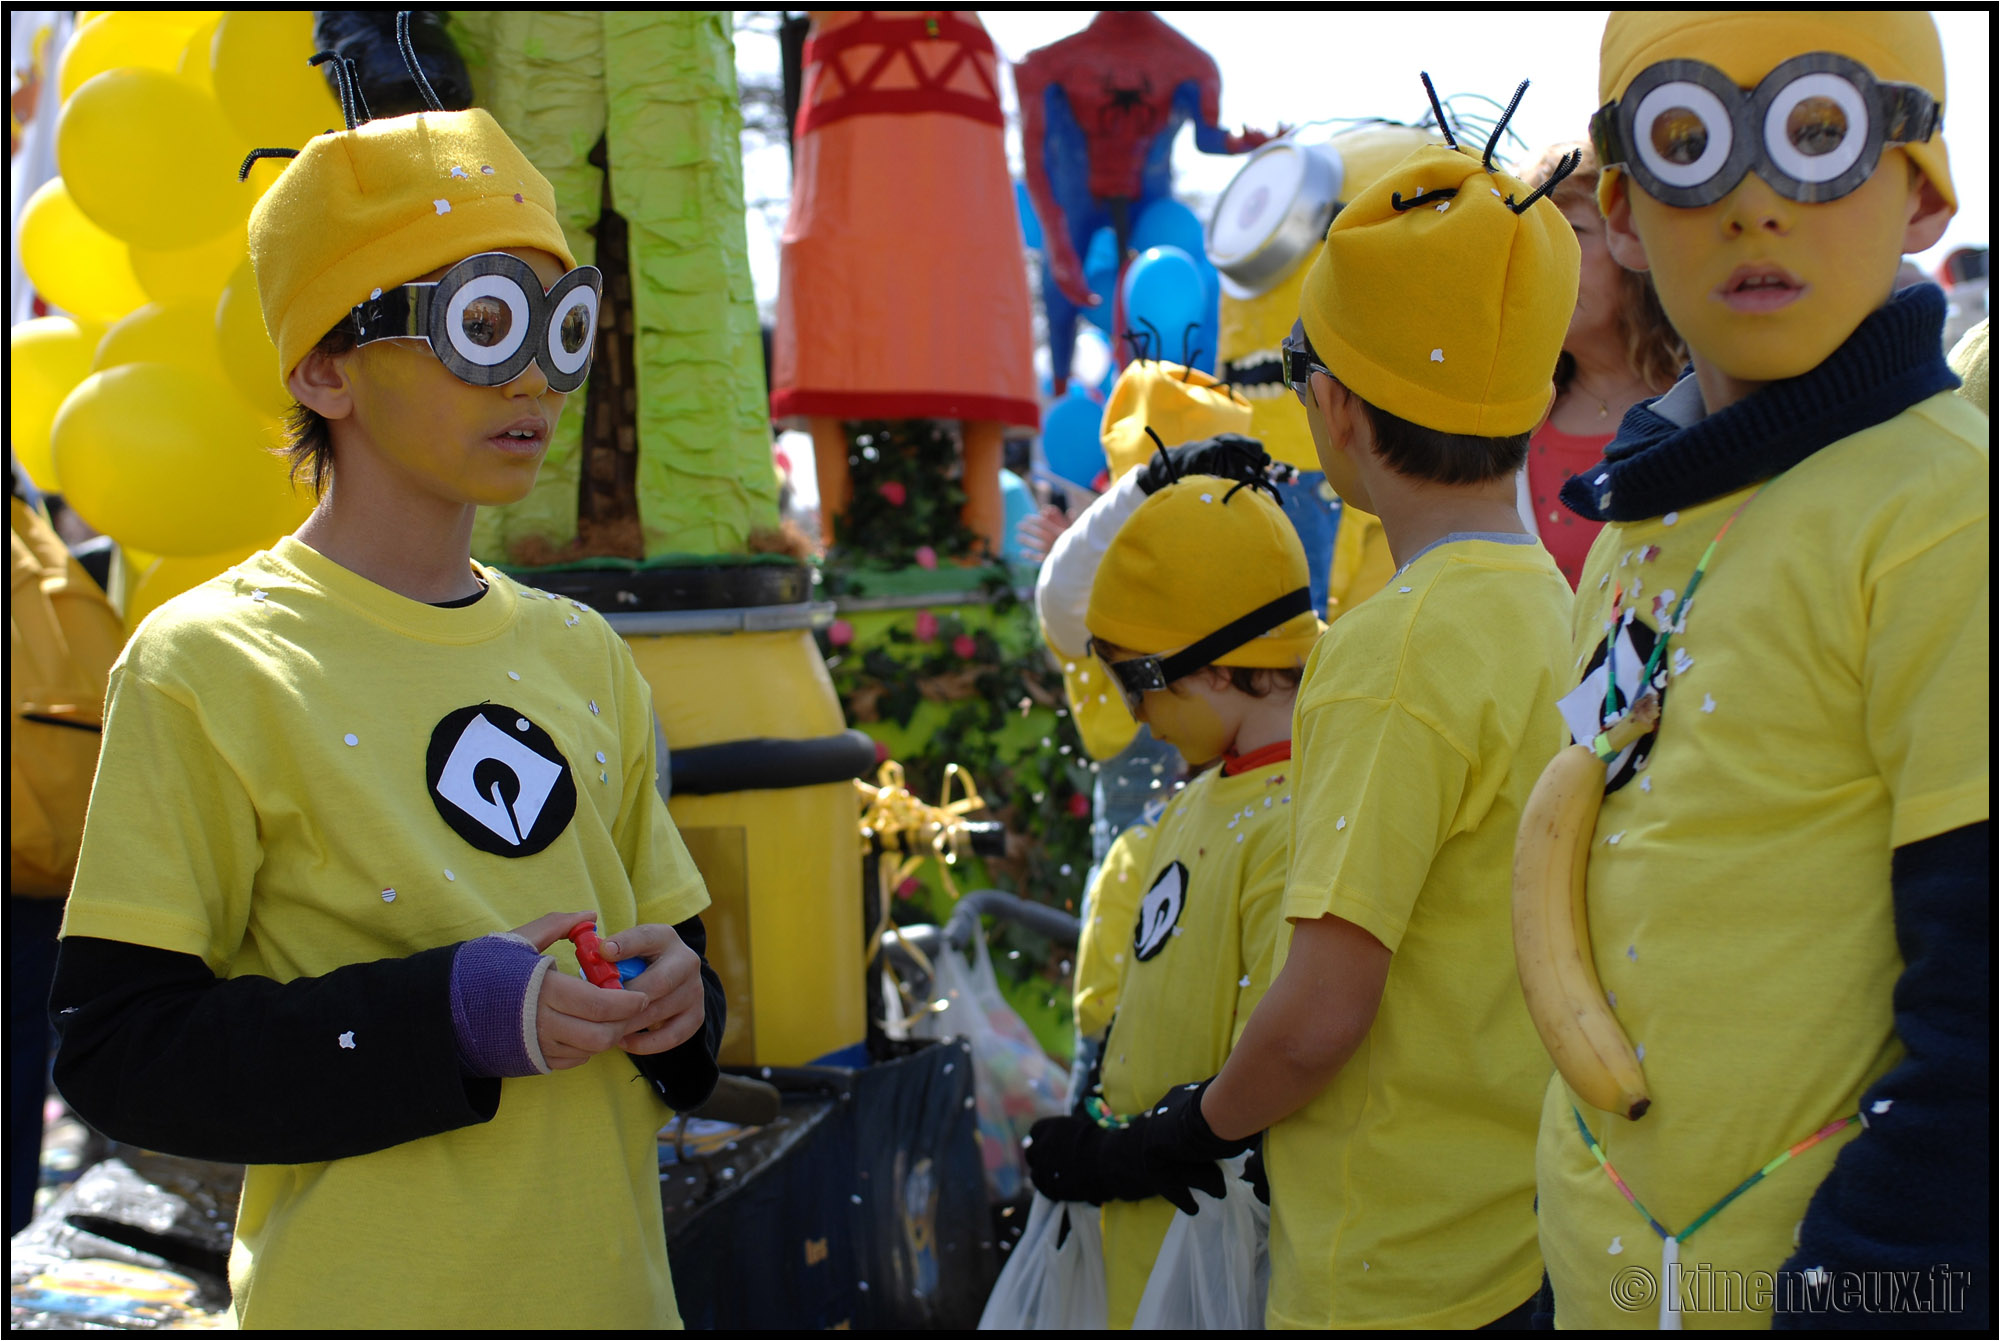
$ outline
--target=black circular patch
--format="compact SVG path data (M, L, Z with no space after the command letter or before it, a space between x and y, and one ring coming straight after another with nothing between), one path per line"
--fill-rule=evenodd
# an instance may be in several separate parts
M1163 871L1141 901L1134 936L1134 950L1139 961L1146 961L1158 954L1170 938L1185 905L1188 871L1180 861L1174 861Z
M548 733L517 710L501 704L487 703L457 709L443 717L432 732L426 762L428 792L439 814L460 837L479 850L507 857L522 857L543 851L566 829L576 810L577 791L568 763Z
M1613 761L1605 790L1607 795L1630 783L1644 767L1656 743L1658 731L1657 726ZM1631 619L1623 629L1642 665L1652 654L1657 638L1654 630L1638 619ZM1652 685L1659 695L1663 712L1670 678L1669 666L1663 664L1654 671ZM1606 643L1601 639L1584 670L1585 679L1605 662Z

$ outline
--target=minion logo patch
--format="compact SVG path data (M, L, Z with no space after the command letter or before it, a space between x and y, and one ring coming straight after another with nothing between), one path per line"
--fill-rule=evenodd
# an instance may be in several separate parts
M1607 682L1615 667L1616 687L1609 695L1619 712L1645 692L1640 679L1658 638L1653 629L1636 618L1625 618L1615 643L1615 653L1607 654L1607 642L1600 642L1590 657L1582 682L1558 704L1576 742L1589 744L1605 724L1604 710L1608 695ZM1606 794L1616 791L1632 782L1646 767L1657 740L1657 728L1626 748L1608 767ZM1668 666L1656 667L1651 683L1664 709L1670 681Z
M455 832L478 850L509 857L528 856L546 849L568 826L576 807L576 789L567 761L548 733L517 710L501 704L487 703L458 709L446 715L433 730L426 759L428 791L439 814Z
M1145 961L1157 955L1171 937L1184 907L1188 875L1187 868L1176 860L1160 875L1141 901L1134 937L1134 950L1138 960Z

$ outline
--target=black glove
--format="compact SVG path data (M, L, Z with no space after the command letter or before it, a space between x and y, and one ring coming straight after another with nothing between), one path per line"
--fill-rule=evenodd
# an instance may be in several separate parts
M1139 488L1149 495L1187 475L1211 475L1238 482L1264 479L1272 461L1260 441L1237 434L1227 433L1157 451L1139 473Z
M1263 1146L1260 1138L1256 1149L1252 1151L1245 1163L1241 1176L1244 1181L1249 1184L1257 1199L1268 1207L1270 1203L1270 1190L1264 1162Z
M1155 1194L1144 1164L1143 1146L1127 1138L1129 1131L1101 1128L1090 1117L1074 1114L1039 1120L1032 1126L1026 1156L1030 1177L1037 1191L1054 1201L1083 1201L1099 1205L1108 1200L1142 1200Z

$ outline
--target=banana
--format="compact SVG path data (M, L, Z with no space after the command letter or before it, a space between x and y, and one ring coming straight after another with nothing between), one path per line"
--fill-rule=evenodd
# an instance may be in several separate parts
M1557 753L1539 777L1525 808L1517 840L1513 882L1513 928L1517 967L1530 1016L1563 1078L1581 1098L1598 1108L1636 1121L1651 1104L1640 1062L1609 1006L1595 968L1588 932L1586 900L1587 861L1605 785L1605 762L1658 723L1658 698L1650 693L1592 745L1574 744Z

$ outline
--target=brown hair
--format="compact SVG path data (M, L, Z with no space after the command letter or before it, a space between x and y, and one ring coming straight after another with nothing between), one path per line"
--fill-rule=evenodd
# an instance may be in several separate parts
M310 486L315 500L321 497L333 470L334 455L329 422L315 411L295 401L284 414L282 423L284 443L278 451L288 459L290 477L295 486L303 478ZM351 351L356 345L353 331L343 323L326 333L307 355L339 356Z
M1375 451L1392 470L1406 477L1446 485L1474 484L1514 474L1525 461L1529 432L1499 437L1452 433L1410 422L1356 395L1341 382L1348 394L1361 404L1373 434ZM1308 358L1323 372L1326 366L1306 337L1302 337Z
M1687 349L1664 312L1647 272L1620 269L1619 330L1624 342L1628 367L1656 393L1669 389L1688 360ZM1550 146L1522 166L1517 175L1530 187L1540 186L1552 173L1557 163L1573 151L1582 150L1582 158L1574 172L1556 186L1549 197L1561 208L1580 203L1597 209L1596 194L1601 168L1590 144L1563 143ZM1575 359L1566 351L1559 356L1554 378L1558 392L1566 390L1575 372Z

